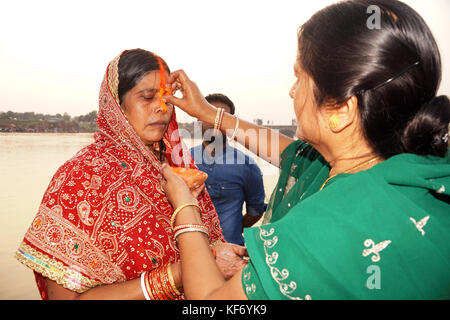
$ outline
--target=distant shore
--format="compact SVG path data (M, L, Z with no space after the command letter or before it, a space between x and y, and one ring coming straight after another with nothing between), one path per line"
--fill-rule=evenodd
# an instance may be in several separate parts
M97 121L97 111L92 111L85 115L72 117L66 113L53 115L30 112L19 113L11 111L6 112L0 112L0 132L38 133L94 133L98 130ZM273 124L266 124L266 127L277 130L281 133L290 137L295 137L296 125L277 125ZM193 137L195 122L189 123L179 123L179 128L186 131ZM256 125L263 125L262 119L254 119Z

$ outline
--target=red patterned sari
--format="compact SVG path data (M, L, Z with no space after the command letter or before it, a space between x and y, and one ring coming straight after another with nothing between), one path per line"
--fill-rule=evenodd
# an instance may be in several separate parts
M43 299L47 299L46 277L69 289L80 293L99 285L125 281L137 278L141 273L179 260L179 254L170 225L170 220L173 209L161 189L160 163L143 143L126 119L120 107L118 97L118 56L109 64L100 90L98 122L99 130L95 135L95 142L79 151L75 156L58 169L44 195L41 205L16 254L18 260L34 270L38 287ZM174 110L169 127L164 136L166 148L166 157L172 166L196 167L189 152L183 152ZM205 190L199 199L203 221L209 227L210 242L224 241L217 214L209 196Z

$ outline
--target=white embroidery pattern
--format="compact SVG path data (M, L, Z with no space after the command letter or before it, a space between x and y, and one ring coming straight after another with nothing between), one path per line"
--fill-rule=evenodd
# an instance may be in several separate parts
M423 236L425 235L425 231L423 229L427 223L430 217L428 216L425 217L417 222L416 221L414 218L410 217L410 220L415 224L416 228L420 231Z
M272 238L268 239L267 238L272 236L276 229L272 228L268 231L259 227L260 231L260 238L264 244L264 249L266 257L266 263L270 270L271 276L276 282L279 286L280 292L285 296L293 300L304 300L300 298L292 296L297 288L297 282L291 281L288 283L283 282L289 277L289 271L286 269L282 269L281 271L273 265L277 262L279 255L277 251L273 251L272 253L269 253L268 250L274 248L278 241L278 238L275 234ZM304 299L307 300L311 300L311 295L306 295Z
M381 258L379 252L380 252L386 248L391 242L391 240L386 240L381 242L377 244L371 239L368 239L364 241L364 246L367 247L373 246L372 247L368 249L364 249L362 255L365 257L371 254L375 254L370 259L374 262L379 262Z
M247 283L251 278L251 273L249 270L248 272L244 272L243 278L245 283L245 289L247 297L254 294L256 291L256 286L254 283L248 284Z

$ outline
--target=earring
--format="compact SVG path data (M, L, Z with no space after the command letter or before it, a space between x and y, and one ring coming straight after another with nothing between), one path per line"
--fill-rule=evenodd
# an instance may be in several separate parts
M329 127L332 129L336 129L338 127L339 123L339 118L337 114L332 114L334 115L330 116L329 121Z

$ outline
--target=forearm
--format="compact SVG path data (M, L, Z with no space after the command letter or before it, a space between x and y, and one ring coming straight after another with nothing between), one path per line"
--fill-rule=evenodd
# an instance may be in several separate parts
M87 291L77 296L75 300L141 300L145 299L141 287L140 282L140 278L135 279L120 283L105 285L98 286Z
M203 233L197 232L190 232L179 235L177 239L178 245L180 252L181 267L182 273L181 273L185 295L187 299L205 299L213 292L224 284L225 280L220 271L210 250L208 238ZM176 220L176 225L191 224L202 224L201 218L196 208L192 207L186 207Z
M181 178L175 175L168 165L163 165L161 171L165 179L162 181L162 185L170 202L175 209L171 220L180 254L181 276L183 284L183 288L187 299L228 298L246 298L240 281L234 275L235 281L226 282L209 247L208 229L202 222L200 209L196 204L196 199ZM246 250L241 250L242 246L234 249L228 248L235 253L231 258L237 254L242 255L246 255ZM238 260L242 263L242 258Z
M83 293L79 294L64 288L63 286L58 284L54 281L47 279L47 286L49 299L60 300L117 300L143 300L145 297L142 290L140 276L139 278L118 283L101 285L88 290ZM177 288L181 288L182 286L179 263L170 265L174 281Z
M239 124L237 132L236 130L235 140L246 147L249 150L273 165L279 166L280 156L283 150L294 140L276 131L262 126L256 125L247 121L239 119ZM221 126L222 131L227 133L227 135L232 135L236 126L236 117L225 112ZM209 105L202 114L200 120L210 124L214 124L217 111L217 108Z

